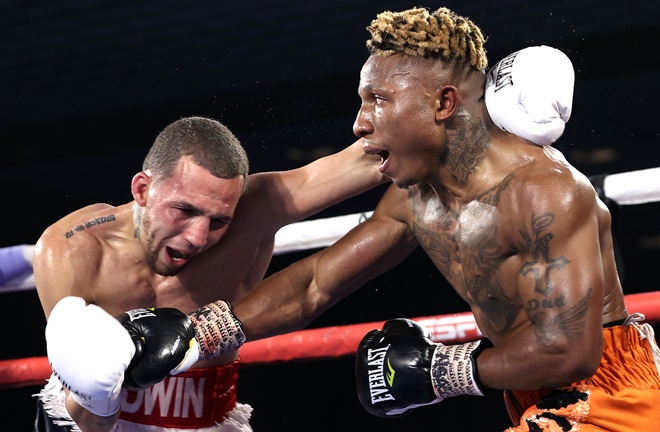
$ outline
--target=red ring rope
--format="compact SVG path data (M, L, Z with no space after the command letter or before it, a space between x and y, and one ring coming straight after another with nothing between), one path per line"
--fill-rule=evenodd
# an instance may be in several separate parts
M369 330L382 327L383 321L305 330L246 343L241 349L241 357L244 364L254 364L331 358L354 354L359 342ZM448 344L465 342L475 340L482 337L470 312L415 318L428 328L434 341ZM0 389L44 384L51 373L47 358L43 356L8 360L0 360ZM646 315L646 323L660 323L660 291L625 295L626 308L632 313L638 312Z

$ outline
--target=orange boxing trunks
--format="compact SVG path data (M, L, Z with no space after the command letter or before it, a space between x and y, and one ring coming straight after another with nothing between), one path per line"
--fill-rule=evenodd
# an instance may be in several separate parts
M516 426L505 432L615 431L654 432L660 430L660 417L657 410L660 405L660 378L656 362L660 361L652 327L648 324L631 324L604 328L604 343L603 356L597 372L590 378L554 390L532 391L505 391L505 401L510 417Z

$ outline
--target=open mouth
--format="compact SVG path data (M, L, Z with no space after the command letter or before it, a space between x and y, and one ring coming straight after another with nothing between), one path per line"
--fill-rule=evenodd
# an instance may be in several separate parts
M389 157L389 152L385 150L381 150L376 153L379 157L380 156L382 161L380 166L379 167L379 172L383 173L387 170Z
M182 253L181 252L176 250L169 247L166 247L167 252L171 259L176 262L187 260L190 256L190 255Z
M367 154L380 156L382 162L378 170L382 173L386 170L389 157L389 151L381 149L365 144L363 147L363 151Z
M384 150L377 152L377 155L381 157L383 165L386 162L389 157L389 152Z

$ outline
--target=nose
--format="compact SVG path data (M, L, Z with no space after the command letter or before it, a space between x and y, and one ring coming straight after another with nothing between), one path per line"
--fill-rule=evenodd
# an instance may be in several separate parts
M194 220L189 222L189 224L186 228L184 235L185 240L196 249L202 249L209 242L210 224L209 218L199 217Z
M365 137L373 132L373 126L367 115L361 106L353 125L353 130L354 134L358 137Z

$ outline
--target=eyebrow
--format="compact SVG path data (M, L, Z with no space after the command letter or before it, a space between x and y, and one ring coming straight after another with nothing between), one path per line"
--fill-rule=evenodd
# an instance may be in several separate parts
M173 204L184 208L195 213L199 215L204 214L202 210L195 206L187 202L182 201L178 201ZM221 221L223 223L229 224L233 219L231 216L221 215L209 215L210 219L217 221Z

